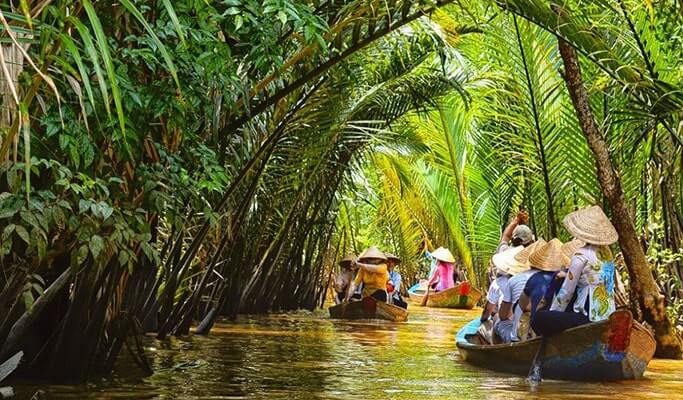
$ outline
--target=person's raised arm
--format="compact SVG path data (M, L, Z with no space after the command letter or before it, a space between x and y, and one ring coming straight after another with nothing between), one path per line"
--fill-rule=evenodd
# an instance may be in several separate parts
M520 210L517 214L513 220L507 225L502 234L500 241L500 243L508 243L512 239L512 235L515 228L519 225L527 222L528 218L528 214L524 210Z

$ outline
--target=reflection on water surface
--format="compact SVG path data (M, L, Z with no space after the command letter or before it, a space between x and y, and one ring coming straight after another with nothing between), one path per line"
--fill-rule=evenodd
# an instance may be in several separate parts
M48 399L311 399L434 399L449 398L480 399L543 398L588 399L608 396L612 399L674 399L683 396L683 362L655 360L651 363L645 378L639 381L600 384L545 381L533 393L523 378L483 370L461 363L454 342L455 331L461 326L478 315L480 311L457 311L411 307L408 323L334 321L328 319L325 311L259 316L241 316L235 323L227 322L217 325L209 337L194 336L160 341L149 338L146 344L156 372L153 376L142 378L134 367L121 366L115 377L98 383L77 386L21 384L14 385L20 399L28 399L38 389L45 390Z

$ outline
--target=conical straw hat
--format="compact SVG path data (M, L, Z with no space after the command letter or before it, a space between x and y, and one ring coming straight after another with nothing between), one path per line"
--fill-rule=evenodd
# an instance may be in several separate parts
M567 242L562 245L562 251L567 257L572 258L575 254L579 248L583 247L587 244L586 243L582 241L577 239L574 239L568 242Z
M515 260L523 264L528 264L529 257L533 251L537 248L546 244L547 243L543 238L539 238L539 239L530 245L526 247L515 256Z
M447 263L455 263L455 259L451 252L447 249L442 247L439 247L438 249L431 253L431 256L436 259Z
M343 259L339 261L339 265L343 266L348 265L350 265L355 259L356 258L354 254L352 253L348 253Z
M391 253L387 252L384 253L388 261L389 260L395 260L396 263L399 264L401 263L401 259L397 256Z
M529 266L525 263L522 263L516 260L515 256L524 250L524 246L516 246L499 253L495 254L492 258L493 263L498 270L499 271L506 274L513 275L529 270Z
M559 270L563 267L569 265L570 259L563 251L563 244L559 239L555 238L541 246L537 246L536 248L529 257L529 264L533 267L540 270L553 272Z
M566 228L575 238L587 243L597 245L609 245L615 243L618 239L618 233L608 218L599 206L592 206L570 213L564 218L563 223Z
M387 260L387 258L384 253L380 251L377 247L373 246L364 251L359 257L359 259L367 259L374 258L378 259Z

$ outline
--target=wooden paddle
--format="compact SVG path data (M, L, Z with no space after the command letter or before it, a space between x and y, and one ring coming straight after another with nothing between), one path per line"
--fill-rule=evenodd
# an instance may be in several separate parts
M533 361L528 375L527 380L532 386L540 383L542 379L542 372L546 342L546 338L544 335L541 340L539 347Z
M428 299L431 287L428 283L427 288L424 298L422 300L421 306L426 306Z

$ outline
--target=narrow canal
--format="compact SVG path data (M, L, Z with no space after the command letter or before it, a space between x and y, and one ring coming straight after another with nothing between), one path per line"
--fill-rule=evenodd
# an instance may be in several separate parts
M329 320L325 311L259 316L242 316L234 323L226 322L219 324L209 337L174 338L163 342L148 338L145 345L156 372L150 377L141 377L131 365L123 361L114 377L97 383L84 385L56 385L14 384L19 399L29 399L36 390L44 390L46 399L366 399L505 399L545 397L552 394L565 399L592 399L608 396L612 399L674 399L683 394L683 362L654 360L643 380L614 383L571 383L545 380L535 391L531 391L524 378L486 371L462 363L454 343L454 334L459 327L478 315L478 311L459 311L411 307L409 322L396 324L381 322L357 322Z

